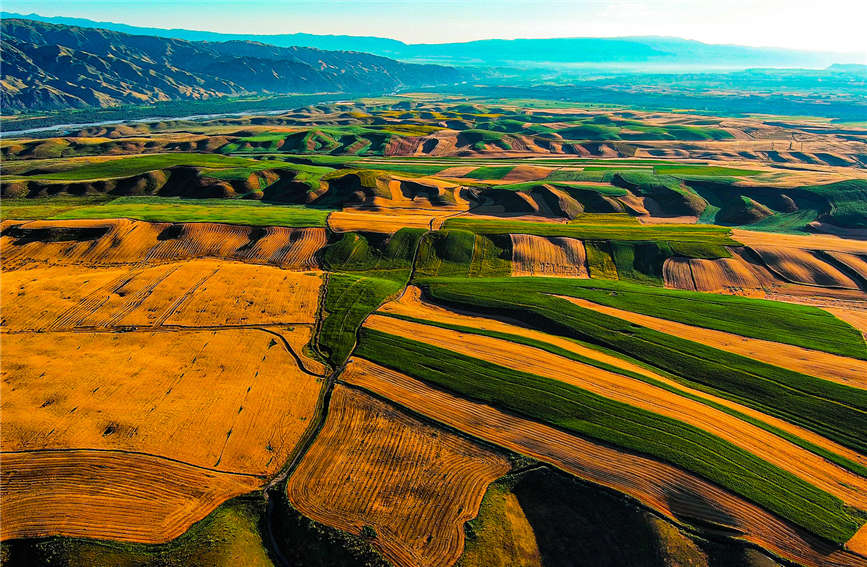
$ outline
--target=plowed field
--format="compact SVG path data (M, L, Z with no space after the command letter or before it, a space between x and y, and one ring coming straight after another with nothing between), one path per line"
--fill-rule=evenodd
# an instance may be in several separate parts
M152 456L133 453L95 451L86 450L0 453L0 513L3 517L0 539L35 538L56 535L146 543L160 543L179 537L193 524L206 516L224 501L257 488L263 481L255 477L215 472Z
M457 560L463 549L464 536L463 523L476 515L488 484L508 471L510 467L504 459L461 438L429 426L364 393L338 385L333 394L325 427L288 481L287 491L294 506L313 519L358 534L364 526L371 526L377 534L373 541L396 566L450 566Z
M561 237L546 237L524 234L512 234L512 276L561 276L587 278L586 257L583 243L577 239Z

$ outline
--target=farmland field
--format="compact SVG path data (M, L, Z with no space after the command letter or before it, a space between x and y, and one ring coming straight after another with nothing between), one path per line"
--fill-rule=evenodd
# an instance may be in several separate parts
M644 565L860 567L867 563L867 290L865 129L763 115L716 117L701 113L421 93L397 93L271 113L86 126L66 133L3 137L0 303L0 561L5 565L186 565L471 567Z

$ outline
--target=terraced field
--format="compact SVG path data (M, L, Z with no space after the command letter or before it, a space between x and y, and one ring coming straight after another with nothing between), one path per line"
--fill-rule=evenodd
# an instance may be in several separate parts
M786 128L770 117L718 118L688 114L474 99L467 102L426 94L319 105L271 115L96 127L59 138L3 139L0 316L3 359L0 371L0 561L14 565L244 564L405 566L558 565L585 559L601 564L746 565L862 566L867 562L867 269L864 151L859 126L840 133L799 118ZM780 152L797 135L803 151Z

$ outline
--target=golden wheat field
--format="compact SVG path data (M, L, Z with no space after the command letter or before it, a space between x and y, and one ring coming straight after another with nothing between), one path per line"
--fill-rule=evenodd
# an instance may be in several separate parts
M102 220L42 221L7 223L7 227L15 225L16 234L5 234L0 241L0 253L3 257L4 270L43 264L70 264L103 265L148 263L153 264L201 258L216 258L231 259L258 264L270 264L292 269L312 269L319 267L314 256L326 243L326 233L324 228L253 227L210 223L153 223L123 219Z
M586 257L583 242L577 239L560 237L546 237L523 234L511 234L512 248L512 275L517 277L524 276L557 276L587 278Z
M427 386L422 382L360 358L353 358L342 376L343 380L382 396L421 414L474 436L551 464L581 478L625 493L676 522L700 522L721 527L739 538L753 543L791 561L814 567L853 567L863 565L863 558L790 526L765 510L680 469L658 461L625 452L572 435Z
M162 543L178 537L228 499L255 489L263 482L256 476L217 472L142 453L85 449L8 452L4 449L0 456L0 510L3 520L0 535L1 540L20 538L39 538L58 535L142 543Z
M511 468L505 459L462 438L430 426L397 410L388 404L354 389L338 385L333 393L325 426L290 479L287 488L290 500L302 512L314 519L358 534L367 525L376 530L376 543L396 566L451 566L461 554L464 540L463 523L476 515L487 485Z

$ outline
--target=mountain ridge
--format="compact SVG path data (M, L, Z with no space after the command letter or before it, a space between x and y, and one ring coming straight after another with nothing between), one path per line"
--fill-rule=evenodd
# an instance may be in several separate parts
M34 13L26 16L3 12L2 17L23 17L40 21L63 23L87 27L97 27L119 31L198 41L224 41L240 39L260 42L281 47L298 46L332 50L360 51L408 61L440 61L445 64L473 65L534 64L647 64L744 68L760 66L823 68L835 63L860 63L859 54L805 51L771 47L754 47L726 44L716 44L674 37L656 36L595 37L486 39L461 42L408 44L399 40L372 36L322 35L301 33L279 34L226 34L212 31L142 27L119 23L99 22L82 18L44 17Z
M313 93L318 92L375 93L390 92L401 87L453 83L464 79L465 73L446 66L411 64L361 52L329 51L303 47L280 47L250 41L198 42L142 35L134 35L96 28L85 28L21 19L2 19L2 104L7 111L46 110L62 108L144 103L183 99L200 99L256 93Z

